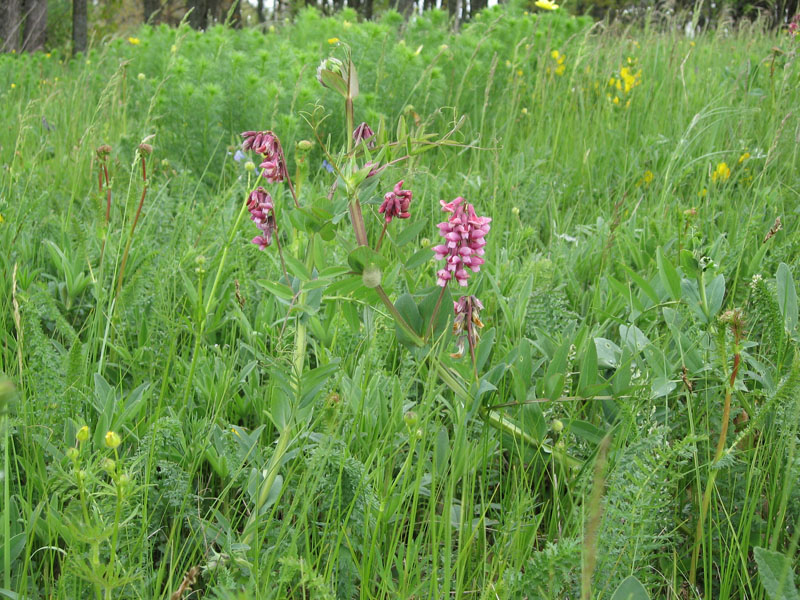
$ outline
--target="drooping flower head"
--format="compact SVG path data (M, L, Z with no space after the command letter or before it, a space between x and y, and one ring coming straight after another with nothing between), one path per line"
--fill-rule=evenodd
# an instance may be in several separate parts
M484 255L485 237L490 229L491 217L478 217L472 204L464 204L463 197L458 197L451 202L440 201L443 211L451 213L450 218L446 221L438 224L440 233L445 239L445 243L433 247L435 254L434 260L445 260L445 267L437 272L437 285L444 287L451 279L455 278L461 286L466 286L469 277L468 268L473 272L478 272L485 261L482 257Z
M275 183L283 181L286 175L285 166L285 161L282 148L278 138L272 131L248 131L241 133L244 140L242 145L243 151L252 150L259 154L263 155L264 159L260 166L262 170L262 174L269 183Z
M469 346L471 354L474 354L474 350L479 337L479 330L484 326L479 317L479 311L483 309L483 305L477 297L471 295L469 296L461 296L458 301L454 301L454 314L453 333L456 338L457 352L451 355L454 358L460 358L464 355L465 344Z
M358 144L362 141L367 141L367 147L370 149L374 148L375 144L374 140L370 140L375 134L366 122L363 122L357 126L353 132L353 138L355 143Z
M249 197L247 206L251 216L251 219L262 232L262 234L253 238L252 243L258 245L260 250L264 250L271 244L273 235L276 229L276 223L274 215L274 205L271 196L264 188L259 186L258 188L252 191Z
M403 179L395 185L393 190L385 194L383 203L380 206L379 213L384 214L386 223L389 224L394 217L403 218L409 218L410 214L409 209L412 198L412 194L411 190L402 190Z

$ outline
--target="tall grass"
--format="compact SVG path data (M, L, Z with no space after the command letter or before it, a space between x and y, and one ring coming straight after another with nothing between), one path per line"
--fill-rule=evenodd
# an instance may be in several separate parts
M2 527L4 539L0 593L19 598L179 598L195 591L207 598L570 598L583 597L610 598L621 581L634 574L654 598L766 598L763 562L797 564L799 502L797 306L800 72L796 41L752 30L711 30L691 41L667 28L618 28L555 14L530 14L499 7L485 11L458 35L449 34L445 15L434 11L408 24L394 13L375 23L358 23L351 12L325 19L310 11L271 32L143 28L135 38L113 40L77 60L54 55L0 56L0 334L0 373L14 384L0 383L3 456ZM346 139L339 98L314 78L316 65L336 47L335 37L351 46L362 86L355 117L394 134L400 120L418 135L453 130L457 147L439 147L393 169L415 195L404 246L390 230L384 252L401 265L385 288L391 297L434 285L435 263L408 260L435 237L440 200L462 195L493 219L485 267L470 283L484 305L486 367L495 388L481 400L522 426L534 445L486 426L397 337L386 309L340 282L301 292L277 284L283 273L277 253L256 251L249 222L232 228L253 177L234 156L244 129L272 129L282 137L304 204L323 206L332 181L310 123L335 147ZM306 269L343 278L352 236L341 224L335 217L327 246L283 217L281 235L292 272ZM362 196L370 236L377 237L383 223L376 211L388 182ZM148 192L134 229L143 187L139 144L149 135L155 152L146 157ZM110 144L109 185L98 181L100 144ZM730 332L733 309L742 313L744 336ZM294 143L304 138L315 144L295 159ZM119 449L104 444L107 430L121 434ZM730 399L730 426L722 426L726 397ZM448 338L430 352L451 352ZM285 397L303 400L289 412ZM88 440L75 437L88 424Z

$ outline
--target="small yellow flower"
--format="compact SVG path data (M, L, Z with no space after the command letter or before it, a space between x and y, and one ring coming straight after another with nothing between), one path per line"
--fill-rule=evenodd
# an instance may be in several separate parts
M137 79L141 81L142 81L146 79L146 75L145 74L140 72L139 74L138 72Z
M563 64L559 64L559 66L554 70L555 74L560 76L564 74L565 70L565 65Z
M340 39L336 37L332 37L334 38L330 38L326 41L330 44L335 44L341 41L340 40Z
M538 0L535 2L535 6L541 9L551 11L558 9L559 5L554 3L549 0Z
M51 53L49 52L45 54L45 57L49 59L50 57L51 59Z
M619 105L620 101L619 97L617 96L615 96L613 100L613 102L615 105Z
M739 157L738 162L740 164L749 159L751 156L749 152L745 152Z
M705 197L707 194L707 189L705 188L703 188L698 194L699 197Z
M697 44L693 41L690 41L690 47L695 47L696 45Z
M510 60L506 60L505 63L506 67L510 67L509 68L513 65L512 64Z
M170 52L174 54L175 53L176 53L178 49L177 45L173 44L170 49Z
M16 84L15 83L11 83L11 89L15 89L16 88Z
M647 170L643 175L642 179L645 185L647 185L651 184L654 179L654 175L651 170Z
M109 431L105 434L105 438L104 438L106 446L112 449L116 449L121 443L121 438L115 431Z
M88 440L89 436L89 428L86 424L80 428L76 434L76 440L79 442L84 442Z
M723 182L728 180L731 173L730 169L725 162L722 162L717 165L717 167L711 176L712 182L716 182L718 181Z
M557 50L553 50L551 53L551 57L556 60L558 60L560 56L560 52Z
M523 16L528 16L529 14L530 13L526 10L527 11L523 11Z
M141 43L140 42L139 38L133 37L128 37L127 40L130 44L134 45L138 45Z
M527 115L528 113L528 112L527 108L522 108L521 111L523 115ZM1 218L1 214L0 217L0 222L2 222Z
M522 69L519 69L517 70L517 74L520 78L523 74L523 70Z
M617 82L615 78L613 77L612 76L609 80L608 85L611 87L615 87Z

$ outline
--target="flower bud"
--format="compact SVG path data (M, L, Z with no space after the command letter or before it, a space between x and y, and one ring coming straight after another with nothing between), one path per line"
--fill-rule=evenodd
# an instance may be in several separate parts
M114 471L116 466L115 461L110 458L106 458L102 461L101 465L104 470L110 473Z
M297 143L297 147L299 150L306 151L310 150L313 146L312 142L308 140L302 140L298 142Z
M130 476L126 473L122 473L119 477L117 483L118 486L122 489L123 489L129 486L131 482Z
M108 144L104 144L99 146L96 151L97 155L101 160L105 160L106 157L111 153L112 149Z
M563 429L564 427L563 422L557 419L554 419L551 423L551 428L555 433L559 433L564 430Z
M520 209L516 206L512 208L512 213L514 216L519 217L520 213Z
M153 147L149 144L145 143L141 143L138 147L138 149L141 155L145 156L149 156L152 152L153 151Z
M117 432L109 431L105 434L105 438L104 438L106 446L112 449L118 448L121 443L121 439Z
M138 72L137 78L138 80L143 81L146 79L146 75L144 73L140 72L139 74Z
M86 424L80 428L76 434L76 440L81 443L87 441L90 433L89 428Z
M406 425L409 429L413 429L419 423L419 418L416 412L412 411L409 411L404 414L404 421Z
M71 447L67 450L66 454L67 458L73 462L77 460L79 456L79 452L77 448L75 447Z
M244 164L245 168L248 172L254 172L256 167L254 162L252 161L248 161Z

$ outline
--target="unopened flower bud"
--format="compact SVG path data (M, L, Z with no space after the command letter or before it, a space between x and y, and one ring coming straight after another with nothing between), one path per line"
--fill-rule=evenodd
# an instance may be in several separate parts
M105 435L105 443L109 448L114 449L118 448L121 443L121 438L116 432L112 431L108 431Z
M252 161L248 161L244 164L245 168L248 172L254 172L256 167L254 162Z
M130 483L131 481L130 476L125 473L122 473L119 477L117 483L119 487L123 489L127 487Z
M104 470L110 473L114 471L116 465L114 460L110 458L106 458L102 461L101 465Z
M140 72L137 76L138 80L143 81L146 79L146 75L144 73Z
M416 412L412 411L409 411L404 414L404 421L407 427L410 429L414 428L418 424L419 418Z
M153 147L149 144L145 143L141 143L138 147L139 152L144 156L148 156L152 153L153 149Z
M310 150L313 146L312 142L308 140L302 140L298 142L297 143L297 148L302 151L306 151Z
M563 422L557 419L554 419L551 423L551 428L555 433L559 433L564 430L563 429L564 427Z
M101 160L105 160L106 157L111 153L112 149L108 144L104 144L99 146L96 151L97 155Z
M516 206L512 208L512 213L514 216L519 217L520 213L520 209Z
M67 450L66 454L67 458L73 462L77 460L79 456L79 452L77 448L73 447L71 447Z
M431 244L431 240L428 238L423 238L420 240L420 244L422 248L428 248Z
M84 442L88 440L90 432L88 427L89 426L85 425L80 428L76 434L76 440L79 442Z

